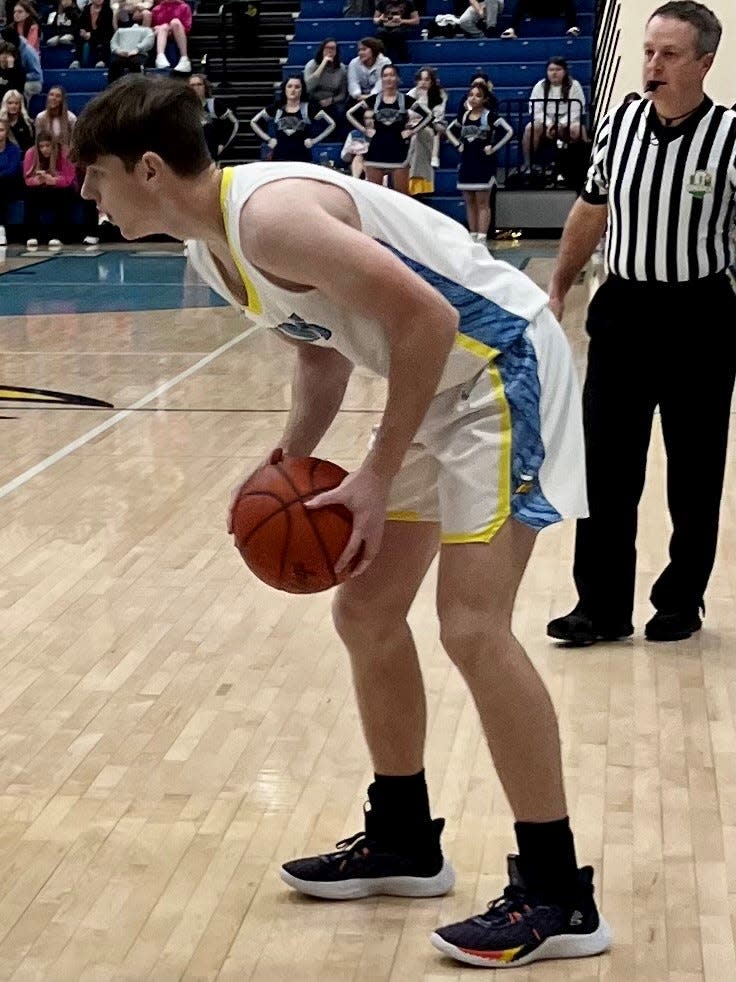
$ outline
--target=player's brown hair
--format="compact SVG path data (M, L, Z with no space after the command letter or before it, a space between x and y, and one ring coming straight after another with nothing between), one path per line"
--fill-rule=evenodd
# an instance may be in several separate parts
M191 87L178 80L154 78L130 73L106 89L84 107L72 132L71 159L83 166L90 166L101 156L116 156L122 160L126 170L132 171L145 152L156 152L180 177L193 177L205 170L212 162L204 138L201 102Z

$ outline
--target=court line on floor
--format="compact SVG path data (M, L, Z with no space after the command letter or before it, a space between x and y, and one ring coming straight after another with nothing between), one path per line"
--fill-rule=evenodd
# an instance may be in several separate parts
M0 498L3 498L98 436L133 414L135 410L140 409L204 367L216 358L250 336L258 330L258 325L253 325L207 355L188 368L143 397L127 409L119 412L109 419L100 424L0 487Z

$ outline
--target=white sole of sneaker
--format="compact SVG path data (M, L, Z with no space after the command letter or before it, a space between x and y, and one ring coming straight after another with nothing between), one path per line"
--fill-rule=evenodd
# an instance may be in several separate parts
M350 900L379 895L398 896L412 898L421 898L442 896L451 890L455 882L455 872L446 860L439 873L431 878L404 876L371 878L359 878L336 882L307 881L297 878L282 868L280 872L281 879L289 886L304 894L324 899L341 900Z
M601 954L610 948L612 940L612 933L606 921L600 916L599 927L595 932L586 935L574 934L554 936L543 941L535 950L524 956L515 960L502 960L498 957L484 956L469 953L446 941L436 932L429 937L432 945L444 954L460 962L478 967L497 969L521 967L536 961L545 960L589 957Z

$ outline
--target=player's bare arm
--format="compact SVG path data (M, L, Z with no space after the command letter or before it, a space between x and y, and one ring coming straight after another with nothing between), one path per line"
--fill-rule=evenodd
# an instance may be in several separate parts
M310 456L330 426L340 408L348 382L355 365L334 349L316 347L281 336L279 342L297 350L291 387L291 407L285 428L277 446L259 466L266 462L273 463L285 454L300 457ZM227 531L233 532L233 510L243 488L252 475L252 470L245 480L240 482L232 493L227 520Z
M296 360L291 388L291 408L285 429L279 445L285 454L296 456L310 456L332 423L340 408L354 365L344 356L334 349L319 347L281 337L282 342L296 349Z
M314 182L291 180L264 187L253 194L242 211L240 226L241 246L247 259L282 286L292 285L296 291L312 287L339 304L359 308L378 322L388 341L391 363L388 380L388 396L379 437L360 469L349 476L338 489L313 498L312 507L341 502L354 514L353 535L335 570L340 571L363 549L363 558L354 575L360 575L376 555L380 547L391 480L396 473L436 391L444 366L457 334L459 316L454 308L438 293L409 270L387 250L359 230L357 211L348 194L340 189L322 186L314 193Z

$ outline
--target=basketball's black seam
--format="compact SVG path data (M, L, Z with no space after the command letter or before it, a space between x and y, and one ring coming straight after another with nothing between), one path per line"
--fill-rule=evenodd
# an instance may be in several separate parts
M276 465L279 471L292 488L297 497L297 501L299 502L309 518L309 523L312 530L322 552L325 563L325 567L331 572L332 581L332 586L337 585L337 578L334 570L334 566L329 553L309 512L304 506L304 502L305 498L299 492L296 486L282 465L280 460ZM312 458L314 462L309 473L310 485L315 471L320 462L318 458ZM322 489L313 489L310 496L313 497L317 494L322 493ZM323 490L332 490L330 487Z
M273 517L290 506L290 504L285 504L281 498L276 493L265 491L251 491L239 496L236 506L245 498L253 496L262 496L274 499L279 503L280 508L271 513L267 516L256 526L250 531L247 537L241 544L244 547L253 535L258 531Z

